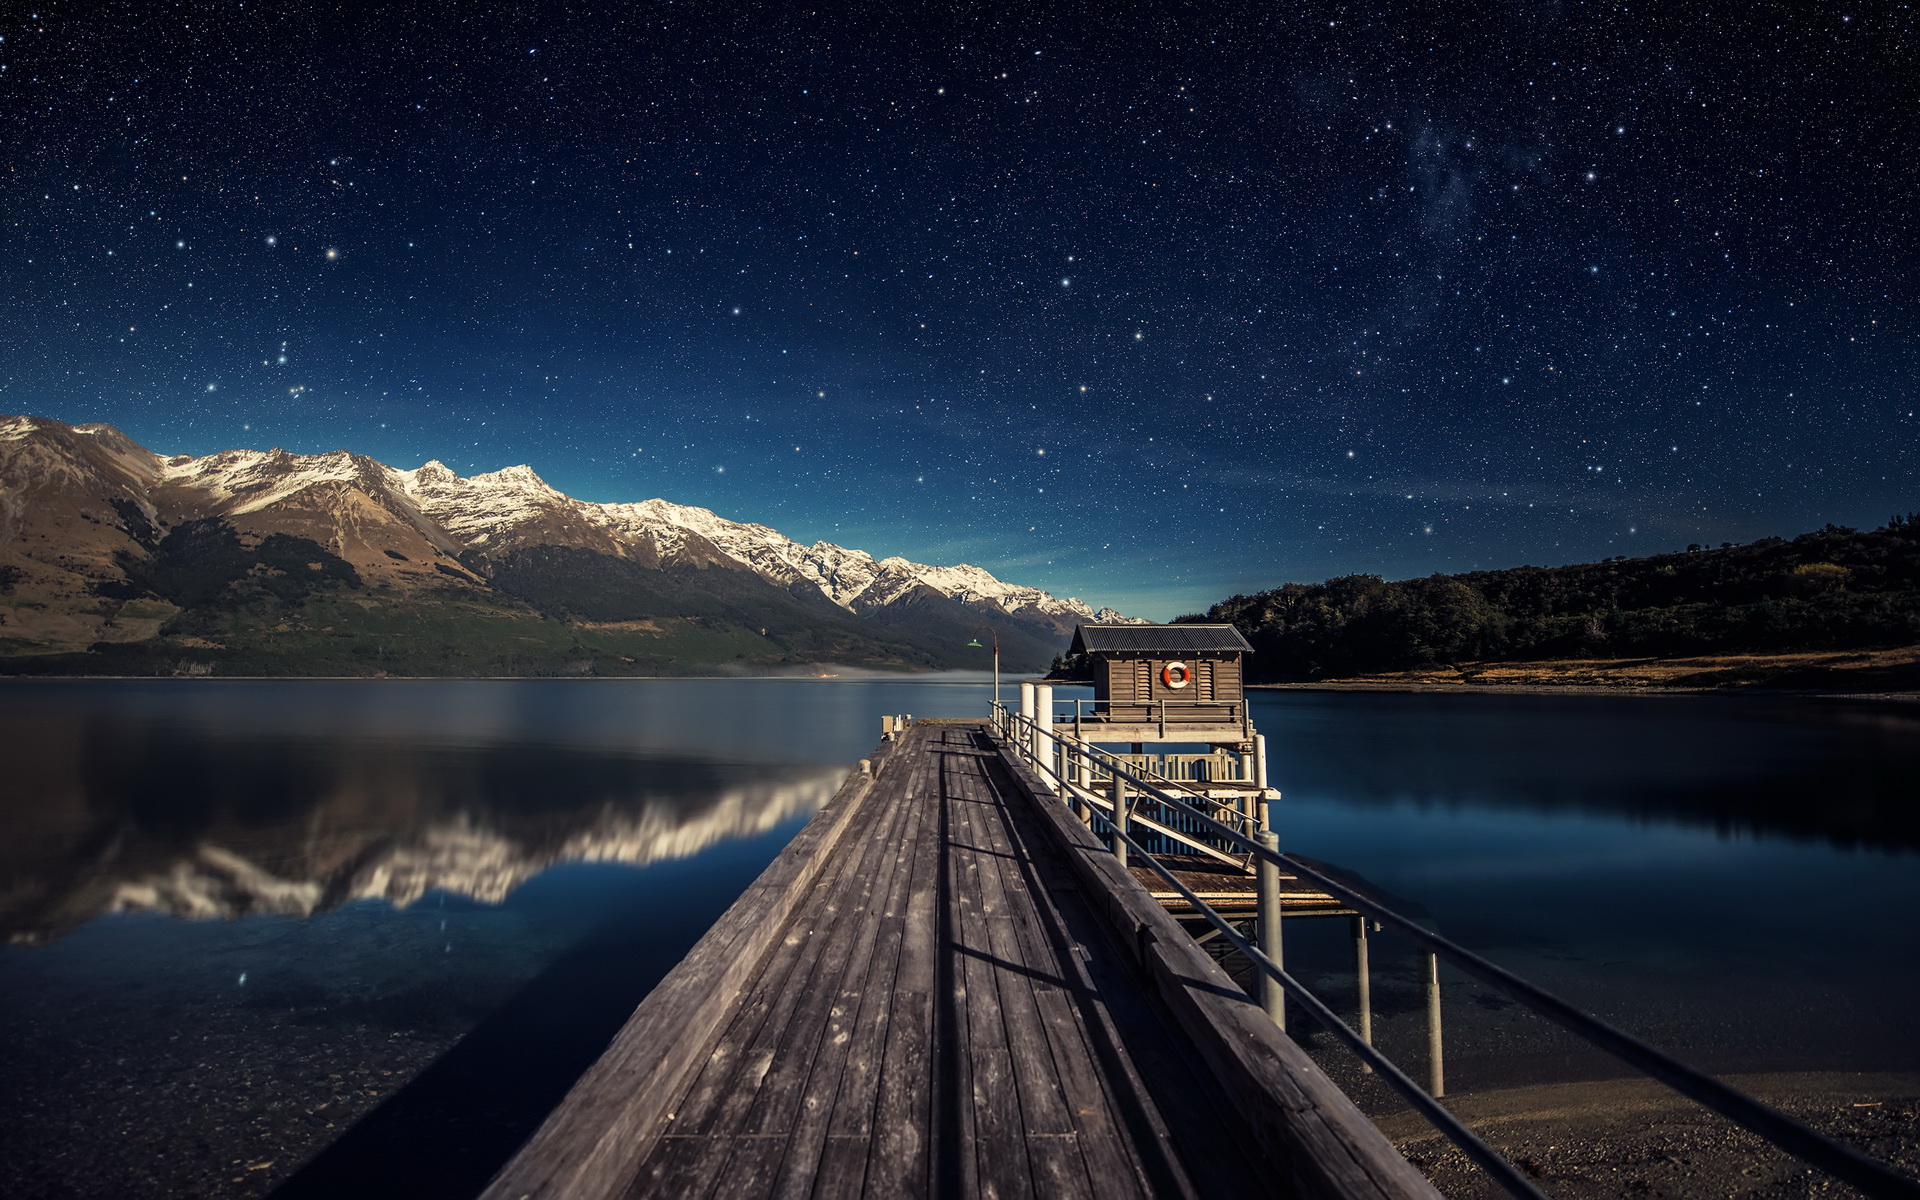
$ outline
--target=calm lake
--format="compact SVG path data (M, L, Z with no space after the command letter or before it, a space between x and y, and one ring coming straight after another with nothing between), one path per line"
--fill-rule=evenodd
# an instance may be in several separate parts
M0 681L0 1194L18 1197L471 1195L526 1136L637 1003L876 744L880 715L980 716L990 691L979 679L450 682ZM1699 1065L1718 1072L1920 1071L1920 708L1762 697L1513 697L1265 692L1253 702L1280 789L1283 846L1355 871L1428 915L1442 932ZM1623 1073L1463 980L1446 980L1449 1088L1457 1093ZM1417 1066L1425 1034L1413 959L1383 937L1374 949L1379 1044ZM1289 964L1344 1010L1353 988L1345 921L1288 922Z

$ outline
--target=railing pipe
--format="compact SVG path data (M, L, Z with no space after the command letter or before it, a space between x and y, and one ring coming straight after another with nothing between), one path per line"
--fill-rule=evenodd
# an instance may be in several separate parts
M1149 867L1162 877L1260 971L1277 981L1316 1021L1356 1053L1368 1065L1510 1194L1530 1200L1548 1200L1530 1181L1375 1048L1363 1040L1307 988L1287 974L1190 889L1152 855L1136 845Z
M1401 915L1300 861L1261 844L1126 769L1113 756L1081 742L1079 752L1111 759L1106 765L1116 781L1125 780L1160 803L1187 813L1209 832L1239 845L1257 860L1285 868L1434 955L1666 1085L1743 1126L1782 1149L1856 1187L1868 1196L1920 1200L1919 1183L1643 1042ZM1149 854L1145 859L1234 944L1254 958L1259 952ZM1315 1005L1338 1023L1317 999L1309 1005L1297 983L1283 978L1283 986L1311 1012ZM1340 1022L1340 1039L1355 1047L1367 1044ZM1264 775L1264 737L1256 737L1256 751ZM1131 844L1122 831L1115 846ZM1263 969L1278 970L1260 954ZM1409 1100L1434 1120L1426 1106ZM1021 739L1010 736L1006 740L1017 747Z

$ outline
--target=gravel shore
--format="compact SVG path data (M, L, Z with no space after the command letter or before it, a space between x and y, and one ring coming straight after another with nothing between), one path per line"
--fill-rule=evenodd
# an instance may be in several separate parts
M1741 1128L1651 1080L1627 1079L1521 1087L1447 1097L1447 1106L1554 1197L1587 1200L1617 1197L1738 1197L1756 1200L1857 1195L1851 1188L1773 1148ZM1808 1072L1725 1077L1727 1082L1883 1162L1920 1178L1920 1074ZM1402 1150L1448 1197L1475 1198L1505 1195L1418 1115L1403 1111L1374 1118Z

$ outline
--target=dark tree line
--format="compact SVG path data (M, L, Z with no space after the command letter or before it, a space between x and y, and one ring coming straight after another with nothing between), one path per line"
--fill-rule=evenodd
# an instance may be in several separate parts
M1868 532L1833 525L1789 540L1775 537L1740 545L1553 568L1523 567L1389 582L1375 575L1356 575L1236 596L1184 621L1231 621L1255 647L1250 674L1260 680L1323 678L1473 661L1595 657L1649 657L1874 648L1920 643L1920 514L1911 514Z

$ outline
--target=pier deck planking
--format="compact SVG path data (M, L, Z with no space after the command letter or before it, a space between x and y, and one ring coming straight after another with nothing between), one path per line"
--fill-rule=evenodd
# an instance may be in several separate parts
M1089 874L1073 857L1085 852L977 725L920 722L878 755L871 778L858 775L639 1010L608 1051L486 1193L489 1200L541 1197L965 1196L1125 1197L1326 1194L1299 1186L1299 1161L1276 1162L1273 1139L1241 1119L1250 1086L1222 1087L1181 1027L1182 1013L1217 1010L1224 977L1125 873ZM1349 1193L1368 1196L1432 1194L1376 1133L1360 1155L1395 1159L1374 1174L1390 1183ZM1324 1105L1329 1084L1295 1080L1269 1089L1292 1113ZM1179 963L1163 1000L1136 957L1158 935L1153 961ZM1241 1027L1230 1035L1245 1058L1246 1027L1260 1045L1285 1040L1270 1025ZM1089 880L1133 890L1117 908L1114 897L1087 894ZM1151 910L1147 922L1117 931L1111 913Z

